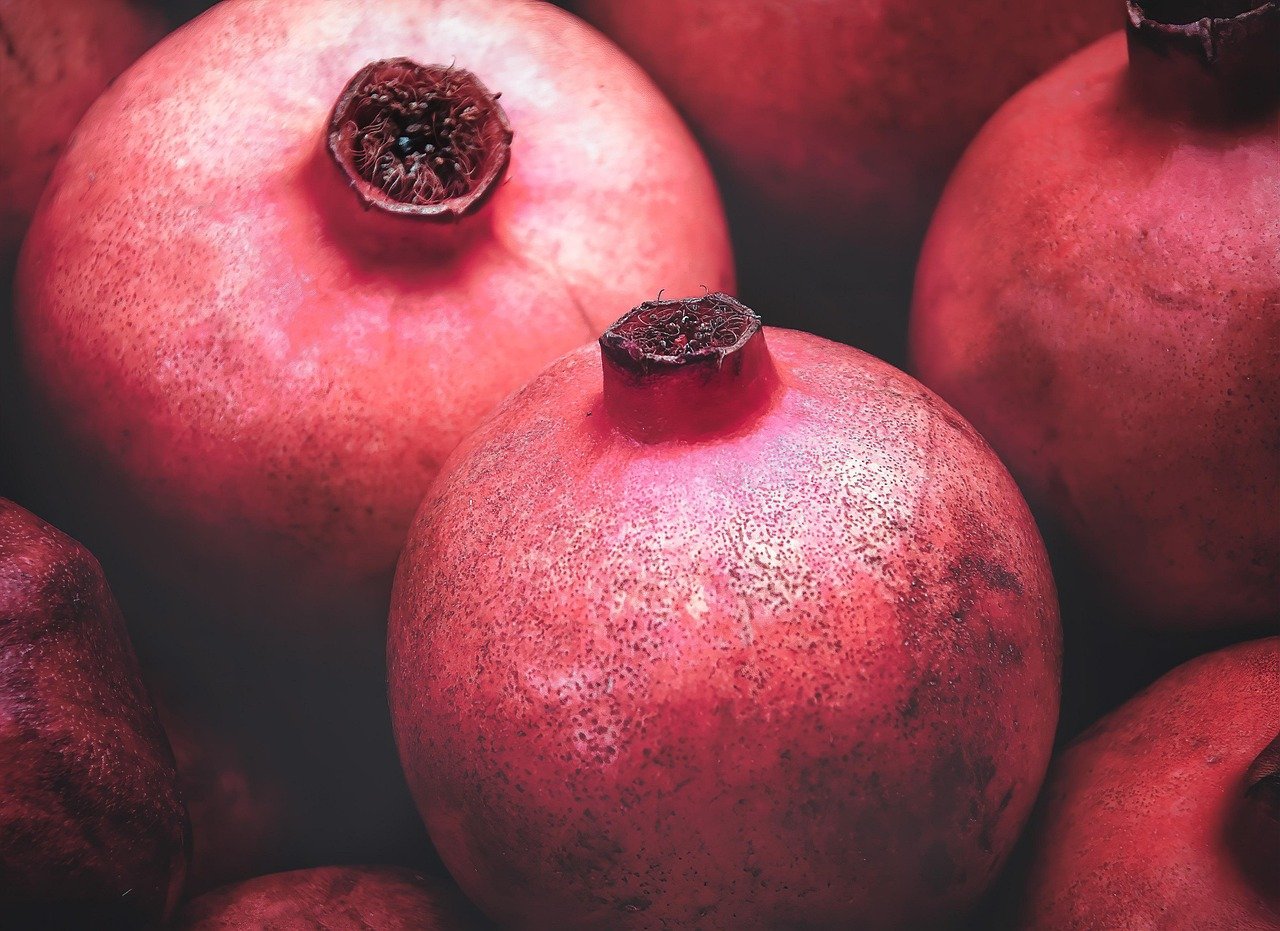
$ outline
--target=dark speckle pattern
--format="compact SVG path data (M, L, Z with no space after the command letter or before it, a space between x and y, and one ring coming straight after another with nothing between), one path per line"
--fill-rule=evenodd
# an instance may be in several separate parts
M465 891L500 922L530 930L797 929L922 927L960 911L980 893L1008 851L1038 791L1058 712L1059 633L1056 600L1042 544L1012 479L976 433L919 383L867 355L801 333L764 330L784 386L763 415L732 435L691 442L638 443L614 429L601 406L600 351L592 345L566 357L511 399L451 457L420 511L398 571L389 646L392 712L407 776L438 848Z

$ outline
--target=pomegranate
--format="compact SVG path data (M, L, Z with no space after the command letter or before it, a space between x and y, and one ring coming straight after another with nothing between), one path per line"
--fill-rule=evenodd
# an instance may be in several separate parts
M181 894L186 865L187 816L178 793L173 757L145 687L121 616L96 559L78 543L13 503L0 498L0 903L5 927L119 927L153 922L168 913Z
M647 69L689 120L725 183L729 202L737 205L734 230L746 294L779 295L790 321L821 327L824 333L890 348L901 343L917 246L950 169L984 120L1012 93L1051 64L1122 23L1116 0L1081 0L1068 4L990 0L924 4L885 0L788 0L576 0L569 5L611 37Z
M25 249L18 282L19 340L42 424L76 459L68 471L85 493L85 529L120 528L142 567L179 578L187 597L230 615L248 609L274 626L383 617L394 562L414 508L445 455L493 404L557 355L595 334L639 293L728 284L732 267L718 196L700 153L669 106L634 64L581 22L550 5L504 0L231 0L169 37L99 101L56 172Z
M1275 931L1280 928L1280 710L1275 691L1280 678L1280 638L1273 637L1227 648L1182 665L1094 726L1054 763L1044 797L1044 823L1037 834L1022 928L1067 931L1102 928L1185 928L1200 931Z
M976 432L920 384L873 357L801 332L762 329L755 313L721 293L640 305L608 329L599 344L570 353L505 402L449 459L420 509L397 572L389 634L389 680L393 725L410 786L438 851L467 894L499 923L526 929L655 929L930 926L972 901L996 872L1024 821L1047 764L1058 703L1059 631L1054 587L1038 533L1012 480Z
M1280 610L1280 524L1274 517L1280 480L1280 210L1280 7L1272 0L1148 0L1129 4L1128 39L1114 34L1077 55L1012 99L978 137L951 181L930 232L918 274L912 326L912 353L921 378L970 418L1003 457L1032 499L1058 520L1135 615L1163 628L1210 629L1266 620Z
M131 0L7 0L0 14L0 123L4 128L0 152L0 279L7 277L48 176L82 115L108 84L150 46L161 34L159 19Z
M323 867L264 876L211 892L189 904L175 924L175 931L243 931L247 929L269 929L273 931L309 931L318 927L331 931L478 931L488 927L471 906L450 886L403 869L388 867Z

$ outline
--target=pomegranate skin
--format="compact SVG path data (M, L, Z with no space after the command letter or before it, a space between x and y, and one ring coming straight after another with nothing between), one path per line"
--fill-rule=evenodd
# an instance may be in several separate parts
M221 4L162 43L95 105L58 170L30 235L19 273L17 314L25 369L44 430L75 457L74 475L94 477L85 529L118 526L145 564L231 616L244 604L282 627L326 616L382 618L396 555L420 496L449 450L491 406L553 358L593 334L630 304L633 294L730 282L731 260L717 194L703 159L673 111L633 64L581 22L547 4L471 0L272 0ZM330 112L348 80L370 61L400 56L468 69L500 96L515 133L508 175L480 212L456 224L421 222L364 209L324 150Z
M701 435L637 442L610 412L638 411L602 400L600 351L587 346L564 357L501 406L449 459L420 509L398 569L389 632L389 694L397 741L411 790L442 858L469 897L501 925L531 929L749 929L936 926L970 904L998 869L1031 806L1048 760L1058 703L1059 633L1054 589L1040 539L1014 483L974 430L917 382L866 354L798 332L772 329L756 334L779 379L764 408L716 433L691 420L708 411L694 386L668 400L695 399L663 427ZM713 369L736 378L742 355Z
M1273 829L1271 851L1254 854L1240 843L1244 819L1267 817L1264 812L1250 810L1245 800L1246 770L1280 730L1280 708L1275 701L1280 672L1280 637L1237 645L1196 659L1171 672L1088 731L1054 763L1045 790L1043 823L1036 838L1022 927L1028 931L1082 931L1099 928L1193 928L1199 931L1276 931L1280 926L1280 887Z
M1280 526L1272 516L1280 492L1280 269L1280 108L1249 122L1162 118L1128 87L1124 36L1115 34L1083 51L1015 97L995 116L963 158L938 209L918 270L910 338L914 367L922 379L969 418L1007 462L1031 500L1061 523L1138 621L1165 628L1204 629L1264 621L1280 610Z
M135 60L162 34L158 18L144 12L140 4L125 0L7 0L0 18L4 39L0 49L0 122L5 128L0 146L0 274L8 276L48 176L82 115L108 84Z
M171 750L144 685L122 617L97 561L84 547L18 505L0 498L0 915L6 928L119 927L150 926L167 915L182 895L190 824L179 793Z
M268 931L308 931L320 927L328 931L476 931L489 927L457 891L440 880L430 880L409 870L391 867L355 867L325 867L268 875L210 892L189 904L174 925L175 931Z
M952 166L981 124L1008 96L1046 68L1124 21L1115 0L1085 0L1073 4L978 2L959 4L909 4L884 0L790 0L576 0L568 5L602 30L646 68L690 122L732 191L749 200L752 225L774 223L840 237L845 247L894 253L915 248Z

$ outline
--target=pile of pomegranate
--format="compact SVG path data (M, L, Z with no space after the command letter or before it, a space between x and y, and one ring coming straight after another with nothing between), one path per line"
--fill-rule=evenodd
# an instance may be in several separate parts
M0 6L0 286L0 926L14 928L510 931L821 931L913 929L1280 931L1280 8L1278 0L1097 0L919 10L898 0L776 3L759 0L12 0Z

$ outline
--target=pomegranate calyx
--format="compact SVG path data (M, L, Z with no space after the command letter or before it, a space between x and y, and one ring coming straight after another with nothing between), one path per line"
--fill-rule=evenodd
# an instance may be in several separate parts
M712 293L681 300L656 300L639 305L610 326L599 339L603 376L603 405L614 425L633 439L646 443L673 441L699 442L733 435L769 408L780 384L758 314L725 293Z
M470 71L450 66L422 65L404 57L374 61L358 71L347 84L332 110L327 140L329 153L365 207L438 221L454 221L477 211L498 186L508 166L513 133L498 99Z
M727 294L717 292L694 298L650 301L640 304L609 327L599 339L602 352L618 365L639 374L708 361L720 364L726 357L740 349L760 329L761 323L757 314Z
M1280 2L1276 0L1127 0L1127 32L1131 72L1143 97L1154 99L1168 98L1202 114L1252 117L1280 105L1280 68L1275 67L1276 48L1280 48Z

